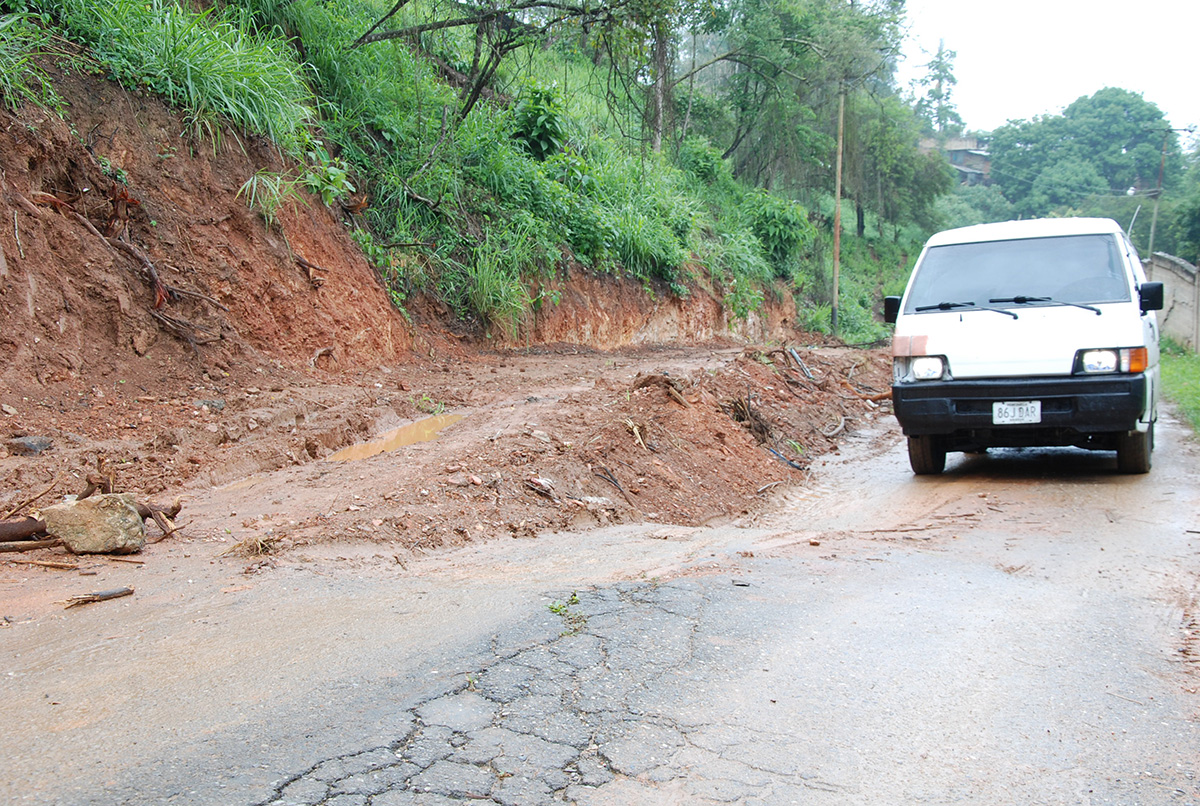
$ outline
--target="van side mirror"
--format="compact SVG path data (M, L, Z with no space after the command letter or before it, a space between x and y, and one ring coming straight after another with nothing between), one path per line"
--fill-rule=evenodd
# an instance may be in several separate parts
M1162 310L1164 306L1164 290L1162 282L1145 282L1139 288L1140 307L1142 312Z
M895 323L897 319L900 308L901 297L897 296L886 296L884 299L884 309L883 314L884 322L889 323Z

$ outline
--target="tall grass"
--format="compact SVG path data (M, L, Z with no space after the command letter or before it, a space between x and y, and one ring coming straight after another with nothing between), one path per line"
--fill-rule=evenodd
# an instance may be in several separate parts
M24 102L30 102L44 106L55 106L57 100L49 81L36 64L35 57L45 49L49 38L43 30L32 23L28 15L20 13L0 14L0 97L7 108L14 111Z
M143 84L185 110L193 132L218 138L222 118L247 132L266 136L292 154L302 154L306 138L305 127L314 117L311 94L304 81L301 68L283 41L254 33L247 20L231 12L220 13L213 7L198 13L186 10L171 0L44 0L39 5L57 18L69 33L90 45L96 56L117 79L131 85Z

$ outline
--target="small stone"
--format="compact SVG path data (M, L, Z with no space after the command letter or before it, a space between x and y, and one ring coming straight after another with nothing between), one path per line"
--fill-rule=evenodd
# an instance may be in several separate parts
M28 456L37 455L53 447L53 440L48 437L38 436L25 436L7 440L6 447L11 454Z
M540 430L535 430L531 432L530 436L540 441L547 443L551 443L551 437L547 432Z
M3 411L4 414L10 416L15 416L18 412L12 405L4 404L0 406L0 411Z

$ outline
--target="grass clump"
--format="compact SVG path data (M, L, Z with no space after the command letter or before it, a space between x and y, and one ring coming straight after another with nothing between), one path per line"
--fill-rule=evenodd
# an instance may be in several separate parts
M1161 356L1161 369L1164 389L1166 396L1178 405L1181 411L1194 430L1200 429L1200 355L1170 341L1164 341Z

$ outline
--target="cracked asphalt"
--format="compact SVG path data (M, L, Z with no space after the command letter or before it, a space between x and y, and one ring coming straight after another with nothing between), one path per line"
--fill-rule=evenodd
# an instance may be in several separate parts
M1200 705L1195 616L1200 608L1199 449L1191 435L1166 420L1149 477L1118 476L1111 457L1062 450L956 458L942 478L913 478L898 444L872 433L848 438L841 456L819 466L810 485L781 497L771 515L719 529L643 526L484 544L438 556L400 576L368 561L338 575L280 571L251 590L161 606L146 625L146 607L96 610L6 633L7 677L14 695L0 712L15 751L0 792L10 802L70 804L202 804L384 806L403 804L823 804L1200 804Z

